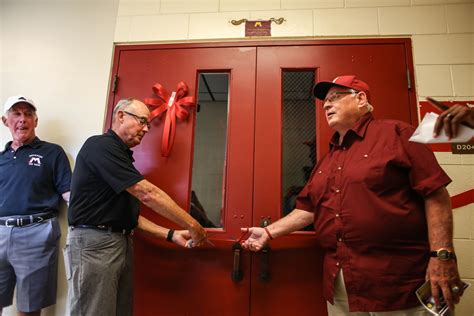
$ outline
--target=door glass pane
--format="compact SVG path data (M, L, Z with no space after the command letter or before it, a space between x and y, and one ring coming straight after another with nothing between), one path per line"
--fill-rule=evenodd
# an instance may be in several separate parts
M194 152L190 214L199 221L203 227L222 227L222 214L224 205L225 177L226 139L227 133L228 111L228 73L200 73L199 77L194 146Z
M315 75L314 70L302 71L296 71L292 70L283 72L283 97L282 106L283 110L282 121L283 152L282 173L282 206L283 216L294 210L296 197L308 180L316 161L315 141L316 137L315 127L316 121L315 101L312 94L312 90L315 80Z

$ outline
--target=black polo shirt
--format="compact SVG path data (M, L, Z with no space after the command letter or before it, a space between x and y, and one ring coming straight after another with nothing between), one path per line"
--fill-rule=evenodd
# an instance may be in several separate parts
M62 194L70 190L71 174L70 164L64 151L59 145L43 141L36 137L31 143L19 147L16 151L11 148L12 141L7 143L3 151L0 152L0 217L15 215L28 215L51 211L57 211L62 198Z
M105 225L125 229L133 229L138 225L140 201L125 190L145 178L134 167L133 153L110 128L107 133L90 137L84 144L78 154L72 178L70 203L68 213L69 225Z

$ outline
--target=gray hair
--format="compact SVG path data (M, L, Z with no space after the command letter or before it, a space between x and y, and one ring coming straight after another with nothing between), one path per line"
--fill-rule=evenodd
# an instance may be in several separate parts
M367 112L372 112L374 109L374 107L367 101L365 105L367 109ZM360 92L354 89L349 89L349 91L353 94L358 94L356 93Z
M113 119L115 118L116 114L119 110L122 110L126 108L130 105L132 104L135 99L136 98L129 98L125 99L121 99L116 105L113 111Z
M368 101L366 104L367 110L368 112L372 112L374 109L374 108Z

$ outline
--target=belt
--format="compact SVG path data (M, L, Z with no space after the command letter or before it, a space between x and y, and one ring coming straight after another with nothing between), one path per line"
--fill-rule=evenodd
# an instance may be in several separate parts
M109 226L103 225L88 225L82 224L84 225L75 225L71 226L72 228L93 229L109 232L120 233L123 235L133 235L133 229L126 229Z
M0 219L0 226L13 227L20 227L30 225L36 223L40 223L48 219L50 219L56 216L55 213L51 212L52 213L47 213L43 215L33 215L19 216L12 218L4 219Z

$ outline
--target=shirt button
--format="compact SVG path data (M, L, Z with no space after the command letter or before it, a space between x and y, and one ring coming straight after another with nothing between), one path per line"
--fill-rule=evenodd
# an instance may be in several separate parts
M339 266L341 264L338 262L337 261L336 266Z
M13 159L16 159L18 157L14 156Z
M320 170L317 172L320 174L323 172Z
M364 158L368 158L368 155L366 154L364 154Z
M343 241L343 238L339 238L338 241L341 242Z
M336 189L335 192L338 193L341 191L338 189Z
M336 277L336 274L334 273L331 275L334 277Z
M341 168L340 166L336 169L341 170L342 170L342 166Z
M339 217L339 214L337 213L334 215L337 217Z

